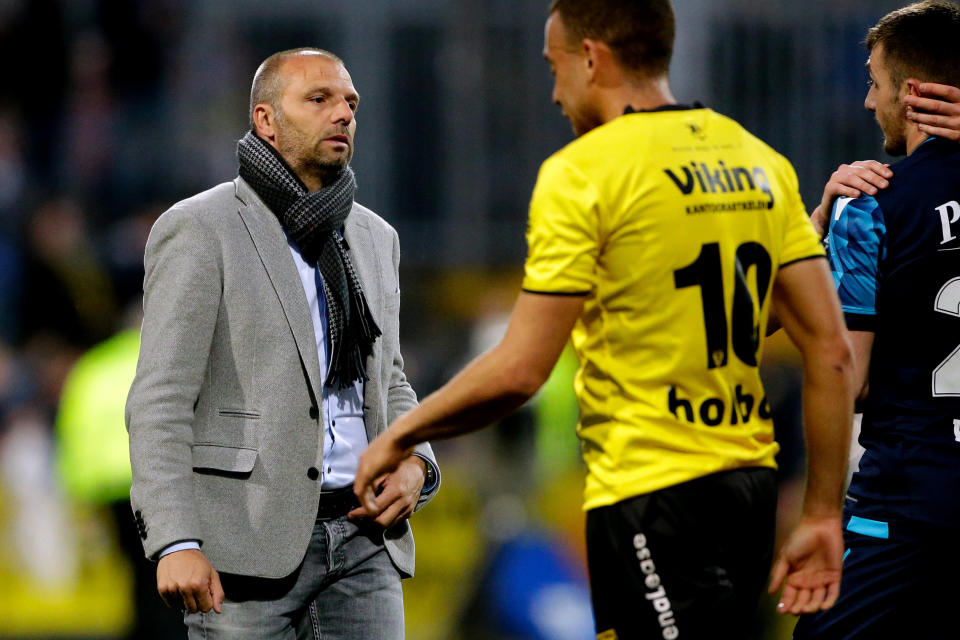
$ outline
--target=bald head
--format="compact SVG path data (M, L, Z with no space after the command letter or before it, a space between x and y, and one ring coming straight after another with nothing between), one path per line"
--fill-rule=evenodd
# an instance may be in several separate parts
M302 47L278 52L265 59L258 68L254 76L251 89L249 109L249 125L252 131L256 129L253 117L255 107L259 104L269 104L276 113L280 113L279 105L284 87L284 81L281 71L285 62L292 58L303 56L322 56L342 65L342 60L334 54L322 49L310 47Z

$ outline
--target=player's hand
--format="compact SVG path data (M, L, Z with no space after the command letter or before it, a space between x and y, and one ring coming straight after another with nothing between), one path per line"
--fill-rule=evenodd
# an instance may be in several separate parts
M157 576L158 592L165 603L171 608L184 610L191 613L215 611L220 614L225 595L217 572L202 552L196 549L187 549L168 554L160 559L157 568Z
M774 565L769 592L776 593L783 585L783 591L776 610L782 614L790 613L795 615L829 609L836 601L839 594L842 566L843 544L841 516L812 518L805 516L784 544Z
M390 436L389 431L378 436L362 454L358 467L353 490L361 506L347 514L351 519L370 518L385 529L411 515L420 495L426 475L425 462L417 456L412 456L407 450L400 448Z
M889 165L873 160L865 160L842 165L832 174L824 189L820 203L811 215L811 221L822 239L829 227L828 218L832 209L834 200L839 197L848 197L855 198L865 193L872 196L877 194L879 190L889 186L888 180L893 177L893 172L889 169Z
M919 90L923 96L906 95L903 99L906 106L906 116L909 120L918 123L920 131L929 135L941 137L960 143L960 89L952 86L930 83L919 83Z

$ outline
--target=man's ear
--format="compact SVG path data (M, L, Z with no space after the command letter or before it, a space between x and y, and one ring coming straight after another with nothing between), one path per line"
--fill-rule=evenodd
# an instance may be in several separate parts
M255 105L253 112L253 121L255 133L266 140L273 142L276 136L275 123L275 114L272 105L265 103Z
M587 68L588 79L593 80L598 70L598 66L599 62L598 57L598 42L590 39L584 39L582 42L582 52L584 55L583 61Z
M584 39L582 43L584 57L589 80L594 81L610 71L611 65L615 63L613 54L608 45L600 41L589 39Z
M905 94L919 97L922 96L920 89L920 81L914 78L908 78L906 81L906 89Z

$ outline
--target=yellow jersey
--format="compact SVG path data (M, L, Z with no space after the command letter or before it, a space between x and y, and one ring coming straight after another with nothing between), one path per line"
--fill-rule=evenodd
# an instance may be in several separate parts
M570 337L581 363L574 383L581 414L577 429L588 471L585 489L585 509L596 508L716 472L750 466L775 467L776 444L770 410L758 372L772 288L778 269L791 262L825 255L799 196L796 174L788 161L732 120L705 108L674 107L655 111L626 114L587 133L546 160L541 169L530 207L523 289L531 293L585 295L585 305Z

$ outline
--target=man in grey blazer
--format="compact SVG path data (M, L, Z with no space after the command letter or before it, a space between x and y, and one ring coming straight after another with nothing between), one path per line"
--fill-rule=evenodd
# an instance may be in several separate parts
M416 396L405 376L399 346L398 237L392 226L352 200L356 186L351 168L358 96L341 60L328 52L310 48L280 52L265 60L254 77L250 105L251 131L237 144L241 176L172 206L154 225L145 253L144 316L140 357L126 412L134 480L130 498L147 557L158 559L158 590L167 604L184 609L190 638L241 639L308 638L391 639L403 637L401 578L414 574L414 544L407 517L434 496L440 479L430 446L420 448L394 473L384 478L376 512L358 507L351 489L358 458L367 444L393 420L416 405Z

